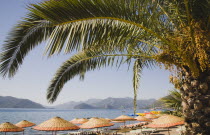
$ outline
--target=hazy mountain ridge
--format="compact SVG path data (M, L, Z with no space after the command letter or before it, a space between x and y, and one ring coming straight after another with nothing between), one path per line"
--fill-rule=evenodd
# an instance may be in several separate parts
M128 97L124 98L116 98L108 97L110 98L102 99L90 99L86 101L81 101L77 102L71 101L70 102L55 106L52 108L61 109L133 109L133 99ZM155 101L156 103L156 99L149 99L145 100L137 100L137 104L139 109L142 108L147 108L153 104Z
M77 101L79 102L72 101L62 104L54 106L44 106L28 99L22 99L9 96L0 96L0 108L39 108L44 109L42 108L61 109L133 109L133 98L125 97L127 98L114 98L110 97L105 99L89 99L85 101ZM157 101L158 100L152 99L148 99L146 100L137 100L137 105L138 109L149 108L153 106Z
M42 107L44 106L40 104L32 101L28 99L22 99L9 96L0 96L0 108L38 108L42 109L46 107Z
M80 103L82 104L79 104L75 106L74 105L74 109L97 109L97 108L91 105L84 103Z
M71 101L69 102L58 105L52 107L52 108L61 109L74 109L74 106L78 105L84 102L78 101L80 102Z

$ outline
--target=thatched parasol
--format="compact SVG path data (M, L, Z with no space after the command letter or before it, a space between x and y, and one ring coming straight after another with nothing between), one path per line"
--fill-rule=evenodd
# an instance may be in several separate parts
M154 114L145 114L147 115L143 117L150 119L155 119L159 117Z
M26 120L22 120L24 121L21 121L16 124L15 125L22 128L26 127L30 127L35 125L35 123L30 122Z
M123 115L120 116L114 119L112 119L112 122L121 121L124 123L124 127L125 126L125 122L128 121L135 121L137 120L129 116Z
M32 128L36 130L47 131L55 131L55 135L56 133L56 131L72 130L78 130L79 128L79 127L73 124L72 123L65 120L59 117L53 117L55 118L51 118L51 119L44 122Z
M157 117L160 117L166 115L168 114L156 114Z
M125 115L122 115L114 119L111 120L113 121L133 121L137 120L133 118Z
M114 124L104 120L98 118L95 118L91 119L87 122L79 126L80 128L87 129L95 128L104 127L113 126Z
M112 121L112 120L108 118L104 118L110 122Z
M119 123L124 123L126 121L112 121L110 122Z
M182 124L184 123L184 119L183 118L171 115L164 115L166 116L162 116L155 120L153 120L153 122L146 126L149 127L170 127Z
M107 118L99 118L102 120L107 122L111 122L111 120Z
M17 126L22 128L26 127L30 127L35 125L36 124L25 120L21 121L19 123L15 124ZM23 133L24 135L24 130Z
M5 135L6 135L6 132L20 132L24 131L24 129L20 127L18 127L15 125L9 122L4 123L0 124L0 132L5 132Z
M183 118L171 115L166 115L162 116L157 119L153 120L153 122L147 125L146 126L146 127L159 128L168 128L173 126L180 125L184 124L184 120ZM169 135L170 133L168 129Z
M144 117L145 116L139 116L135 118L137 121L149 122L153 121L149 119Z
M74 124L82 124L88 121L88 119L82 118L76 118L70 121L70 122Z
M74 124L76 124L75 121L76 123L79 119L80 118L75 118L72 120L68 122L70 122Z
M88 120L96 119L100 119L97 117L93 117Z

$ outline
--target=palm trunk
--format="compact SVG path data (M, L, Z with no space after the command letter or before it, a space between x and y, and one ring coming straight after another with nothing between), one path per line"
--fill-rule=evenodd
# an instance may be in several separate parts
M181 86L182 102L183 110L183 114L185 118L186 124L185 122L186 129L187 129L185 134L188 135L210 135L210 70L203 72L197 77L193 77L191 73L190 72L186 70L182 72L182 79L183 85Z

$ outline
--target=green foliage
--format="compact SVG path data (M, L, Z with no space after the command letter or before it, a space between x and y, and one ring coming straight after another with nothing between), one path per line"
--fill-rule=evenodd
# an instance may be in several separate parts
M169 91L169 95L160 99L160 101L162 101L166 107L167 107L175 110L170 112L169 113L174 115L181 116L182 114L182 108L181 101L182 103L181 94L178 90L174 89Z
M81 80L82 78L83 80L86 72L98 69L109 66L114 66L118 67L123 64L131 62L131 58L140 58L135 62L134 67L134 92L136 96L138 87L139 79L139 73L142 69L144 67L149 67L153 65L151 64L155 64L152 58L145 58L144 55L138 57L134 55L130 54L116 54L116 52L112 54L113 53L105 53L102 51L96 50L90 49L92 50L86 50L78 53L73 56L68 60L62 64L62 65L57 71L49 86L47 94L47 98L49 102L54 102L62 89L62 88L66 82L74 78L75 76L80 75ZM144 59L144 62L140 61L140 59Z
M31 50L42 42L49 38L50 35L53 30L53 27L50 27L52 23L46 20L42 20L37 16L31 13L31 14L26 15L29 17L24 19L25 20L16 25L10 33L2 48L3 51L1 52L0 63L1 63L0 68L0 73L5 77L6 77L7 73L9 77L13 77L17 71L17 70L22 63L24 58L28 53Z
M142 71L143 66L142 68L142 62L141 61L137 59L134 63L133 70L133 81L134 95L134 116L136 114L136 110L137 102L136 104L137 98L137 94L139 86L140 76L140 75Z
M65 83L77 75L83 79L86 72L108 66L120 66L123 62L129 65L134 64L133 71L134 73L133 80L135 100L136 98L140 75L143 67L148 67L156 61L161 65L163 63L167 69L185 69L190 70L195 77L201 72L209 69L210 65L209 61L210 57L210 41L209 37L210 29L210 0L116 0L51 0L42 2L37 4L33 4L28 7L29 12L23 20L12 30L3 46L0 59L0 72L4 77L8 76L13 77L29 51L44 41L48 41L45 53L49 56L62 52L67 53L71 53L75 52L77 53L64 63L58 70L49 87L47 97L50 102L54 102Z

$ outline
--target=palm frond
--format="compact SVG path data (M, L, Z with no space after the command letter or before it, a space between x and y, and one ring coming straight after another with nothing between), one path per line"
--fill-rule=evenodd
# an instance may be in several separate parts
M210 30L210 1L208 0L195 0L193 1L189 1L191 2L190 5L190 6L192 17L195 21L202 22L202 26L203 24L202 28L205 30Z
M153 66L157 63L152 59L148 59L144 57L135 57L136 60L135 61L133 67L133 82L134 98L134 114L136 114L137 104L136 102L137 100L138 91L140 83L140 80L143 68L146 68L144 67L148 68L155 67Z
M49 21L44 20L40 20L40 18L32 14L28 14L29 17L30 15L30 19L25 17L25 21L20 22L11 32L6 42L3 46L1 54L0 63L1 63L0 68L0 72L4 77L7 75L10 77L14 76L20 65L22 64L23 60L29 51L31 50L40 43L48 38L50 34L53 30L53 27L49 27L52 25Z
M169 91L169 95L160 99L167 107L173 108L177 111L181 111L181 101L182 101L180 92L175 89Z
M97 1L85 0L82 1L78 0L64 0L60 1L52 1L42 2L38 4L30 6L30 11L41 17L46 19L57 24L63 23L67 23L70 21L75 21L87 18L102 17L112 17L119 18L134 22L139 23L142 18L140 18L144 15L145 17L150 16L151 16L151 12L148 12L152 7L151 1L144 1L144 2L137 0L95 0ZM145 21L144 19L140 22Z
M161 10L158 5L159 1L154 1L152 2L148 0L143 1L135 0L103 0L91 1L69 0L62 1L51 1L43 2L39 4L31 6L30 10L35 14L50 21L54 23L56 27L55 31L52 33L51 40L48 46L47 50L50 55L61 51L65 45L65 53L76 49L78 50L85 46L90 45L96 44L100 41L100 45L106 46L115 45L121 45L125 46L126 41L132 38L139 39L143 39L148 42L149 41L153 43L153 46L159 42L169 43L170 41L165 39L163 32L166 31L174 31L172 25L165 15L165 11Z
M136 102L137 100L138 90L140 82L140 78L143 67L143 63L142 65L143 62L142 62L137 59L138 60L135 60L133 68L133 83L134 97L134 116L136 113L137 103Z
M167 32L171 33L177 27L179 23L176 23L176 16L171 16L177 11L172 7L177 4L167 6L160 1L156 1L146 0L142 1L136 0L99 0L95 1L87 0L83 1L79 0L68 0L56 1L47 1L31 5L29 7L30 12L25 20L18 25L13 31L4 47L1 61L2 65L1 72L5 77L8 72L10 77L14 75L18 68L22 63L23 59L28 52L37 45L44 40L48 40L49 43L46 49L46 52L49 56L62 51L63 49L65 53L90 48L93 46L101 46L107 50L116 49L123 52L127 49L128 42L134 42L131 44L145 44L149 46L155 46L160 48L161 42L165 44L170 44L170 40L166 39ZM181 12L177 12L178 15Z
M134 43L138 43L139 41L135 39L146 37L149 37L150 34L146 33L144 35L139 33L144 33L144 30L143 30L139 28L134 25L123 22L116 20L102 19L96 19L94 20L89 20L78 22L70 23L62 25L56 26L50 37L50 41L46 50L46 54L48 51L49 55L49 56L60 52L64 49L64 52L67 53L71 52L74 50L81 50L94 47L99 47L101 46L107 50L116 49L114 50L124 51L126 47L131 41L133 45ZM149 42L153 42L153 46L155 44L152 40Z
M85 50L71 57L70 59L63 63L63 64L57 71L48 88L47 93L47 98L50 103L54 102L62 89L65 83L70 80L79 75L83 80L84 77L86 72L98 69L109 66L116 66L118 67L124 63L124 57L128 57L129 56L135 59L136 58L140 58L144 59L149 62L151 58L147 57L147 56L144 58L145 55L122 54L109 54L105 52L101 51L89 50Z
M50 84L50 85L47 91L47 98L49 102L54 102L62 89L62 88L66 82L78 75L80 75L83 79L84 77L84 76L87 71L94 70L94 69L106 66L108 63L111 64L113 63L114 58L112 57L108 58L103 56L103 55L98 56L99 53L93 53L90 51L83 51L73 56L68 60L59 68Z

